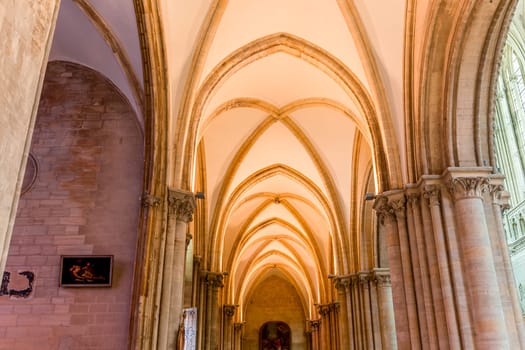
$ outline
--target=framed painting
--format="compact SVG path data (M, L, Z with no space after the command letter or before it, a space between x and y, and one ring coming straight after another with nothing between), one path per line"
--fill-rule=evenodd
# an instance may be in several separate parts
M111 287L112 279L113 255L62 255L60 263L60 278L59 287Z
M259 331L259 350L291 350L291 330L289 326L285 322L277 321L273 321L264 323Z

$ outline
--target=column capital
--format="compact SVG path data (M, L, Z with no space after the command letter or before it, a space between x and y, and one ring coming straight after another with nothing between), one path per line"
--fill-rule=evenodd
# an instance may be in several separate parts
M195 209L196 205L194 193L188 191L168 189L168 199L169 215L176 215L176 219L188 223L193 220L193 213Z
M359 284L362 285L367 285L368 283L371 279L370 273L362 271L357 274L357 279Z
M239 305L225 304L223 306L223 312L225 316L229 317L233 317L235 313L235 311L238 306Z
M216 289L220 288L224 286L223 282L224 274L220 272L201 271L201 280L206 284L210 286L215 289Z
M385 268L377 268L372 270L373 277L372 277L374 282L380 287L385 286L391 286L391 282L390 273L389 269Z
M349 275L338 275L340 276L335 276L332 281L333 281L335 287L338 291L345 292L347 288L351 285L351 276Z
M502 174L496 174L490 177L489 191L491 195L494 204L500 205L502 212L510 208L510 193L505 190L503 183L505 176Z
M193 237L191 233L188 232L186 235L186 247L187 249Z
M309 323L310 328L314 331L318 330L320 326L321 321L318 319L316 320L310 320L308 321Z
M321 304L317 305L318 310L319 314L323 317L326 317L332 310L331 303L327 304Z
M244 326L244 322L235 322L237 323L233 323L233 326L235 331L239 331L242 330L243 326Z
M382 218L403 218L406 214L406 199L404 190L395 190L391 191L385 192L377 196L373 206L373 209L377 211Z
M428 199L430 207L431 206L438 206L440 205L441 195L441 186L439 185L433 184L431 185L425 185L423 189L423 194L426 199Z
M443 177L444 181L455 200L458 200L470 198L482 198L483 193L488 190L489 181L489 177L493 167L452 167L447 169Z
M147 207L153 208L158 207L160 204L161 200L160 198L149 193L148 192L144 192L142 195L141 199L142 205L145 208L149 208Z

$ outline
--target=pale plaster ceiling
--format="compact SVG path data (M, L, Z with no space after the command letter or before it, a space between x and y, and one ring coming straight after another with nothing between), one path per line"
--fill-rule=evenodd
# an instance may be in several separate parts
M327 300L328 273L349 273L351 264L346 257L359 254L351 249L367 186L373 166L373 140L362 101L366 98L391 130L403 155L403 70L406 4L404 0L329 1L325 0L222 0L161 0L159 4L163 18L164 39L168 66L172 114L177 117L184 95L193 103L189 111L199 110L196 140L197 157L204 165L205 183L196 183L192 190L204 190L206 197L206 231L214 233L208 256L212 269L230 272L227 282L227 302L241 305L260 281L275 273L285 276L296 286L305 304L313 311L313 305ZM142 124L141 103L136 96L142 92L142 67L132 0L63 0L50 59L72 60L99 71L111 80L129 100ZM272 49L259 51L251 43L273 37L279 44ZM417 7L418 16L425 18L427 1ZM172 121L170 135L177 134L177 123ZM91 7L98 15L98 20L85 11ZM122 53L115 53L115 39ZM225 66L230 70L218 78ZM134 86L130 71L139 83Z

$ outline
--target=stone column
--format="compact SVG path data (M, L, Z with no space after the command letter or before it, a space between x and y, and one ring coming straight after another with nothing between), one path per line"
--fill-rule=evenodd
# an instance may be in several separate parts
M505 296L509 305L503 307L506 309L505 316L507 320L507 327L513 331L516 335L510 345L515 349L523 349L525 346L525 332L522 312L517 293L516 288L512 288L515 283L510 257L508 251L503 224L502 212L510 207L509 202L510 194L504 190L503 184L503 176L497 178L495 177L491 178L490 191L492 200L493 214L495 219L497 230L495 237L497 248L501 253L503 276L500 276L500 288L504 291L506 291Z
M223 287L223 274L219 272L204 272L203 277L207 286L206 326L205 347L206 350L216 350L219 345L218 336L219 322L220 324L218 303L219 295L219 289Z
M440 199L441 190L439 185L427 185L424 190L424 195L429 201L430 212L434 237L433 243L437 258L439 277L439 284L434 283L434 288L441 289L440 295L436 295L437 302L442 300L444 309L444 318L438 318L438 330L446 328L446 338L444 338L445 331L441 331L440 346L444 346L445 339L447 339L446 347L453 349L460 349L461 347L454 298L454 294L451 276L449 259L448 257L445 233L443 229L443 219L441 214Z
M395 214L396 210L392 207L389 201L389 197L394 197L394 201L404 196L404 192L400 191L392 191L378 196L374 204L374 208L377 212L379 217L379 222L384 228L385 237L387 245L387 249L389 260L389 266L391 273L393 299L396 299L395 312L395 317L397 344L400 349L412 349L411 329L414 327L414 322L409 320L408 305L407 300L412 298L407 298L405 288L405 281L404 269L408 268L406 258L401 256L406 253L406 249L401 250L400 245L400 240L398 231L397 218ZM395 209L401 210L402 206L397 205ZM418 344L413 344L416 349ZM401 220L402 215L398 214ZM414 316L414 312L409 313ZM411 284L408 280L406 283Z
M329 350L333 349L332 346L332 338L330 333L331 329L330 314L331 310L330 309L330 304L323 304L318 306L318 311L321 317L320 324L320 333L321 345L320 349L324 349Z
M223 340L224 347L223 345L223 350L233 350L233 318L237 305L224 304L223 307L223 336L224 342Z
M459 230L457 232L459 238L464 280L466 286L473 330L475 347L481 349L510 349L503 311L492 249L484 209L482 194L487 189L488 177L474 172L469 174L462 172L457 172L449 169L449 189L455 200L454 210Z
M393 350L397 349L396 334L394 312L391 285L390 274L388 269L381 268L373 269L373 281L375 282L378 295L378 307L380 323L381 345L381 349L386 350Z
M311 320L309 321L310 325L312 340L311 349L314 350L322 350L321 344L320 329L320 325L321 321L319 320Z
M363 312L363 324L365 343L369 349L375 348L374 344L373 333L374 331L372 321L371 307L370 286L369 287L370 276L368 272L360 272L358 274L359 288L361 296L361 308Z
M169 207L165 241L160 312L158 345L158 349L175 349L176 345L177 335L183 307L184 275L187 227L188 223L192 221L193 212L195 208L195 203L194 194L190 192L178 190L168 190L168 203Z
M423 291L419 294L424 310L424 318L426 321L426 337L429 349L434 350L438 350L438 339L434 314L435 312L432 294L432 286L431 275L429 267L429 262L430 258L427 253L427 249L431 249L427 245L427 237L433 236L427 233L430 231L425 228L421 211L421 197L420 190L417 188L416 192L408 193L409 213L412 216L413 228L411 235L415 245L413 249L418 256L418 261L420 265L419 271L420 273L420 287Z
M350 342L352 332L352 328L349 323L351 312L348 301L348 294L349 285L350 281L348 276L336 276L333 280L337 293L338 301L340 305L339 314L340 344L342 349L354 349L353 342Z
M0 43L0 65L2 72L0 76L0 108L2 112L0 116L0 148L2 152L2 165L0 169L0 178L2 182L0 186L0 260L0 275L2 275L5 266L21 188L30 147L34 124L38 108L42 84L47 64L60 2L59 0L19 1L0 1L0 26L2 30L2 39Z
M244 325L244 323L240 322L238 323L234 323L233 326L234 333L233 336L233 349L236 350L241 350L242 346L242 336Z

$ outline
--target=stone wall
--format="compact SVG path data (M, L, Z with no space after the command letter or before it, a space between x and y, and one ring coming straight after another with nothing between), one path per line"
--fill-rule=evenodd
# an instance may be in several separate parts
M258 343L259 339L259 330L262 325L269 321L281 321L286 323L290 326L292 335L292 349L297 350L306 349L305 327L306 321L302 305L298 295L293 286L289 282L278 276L271 276L260 284L250 299L247 305L243 342L243 350L255 350L259 349Z
M9 284L5 284L0 297L0 349L82 349L115 350L127 348L131 293L140 202L143 156L143 139L131 107L114 86L96 72L70 63L54 62L49 64L45 80L34 133L31 151L36 161L36 170L29 165L25 184L27 188L31 183L31 174L37 173L31 188L21 196L5 270L11 274ZM81 255L85 254L114 255L113 281L111 288L59 288L60 255ZM19 296L9 291L27 289L29 280L19 272L29 271L34 274L33 286L28 296Z

